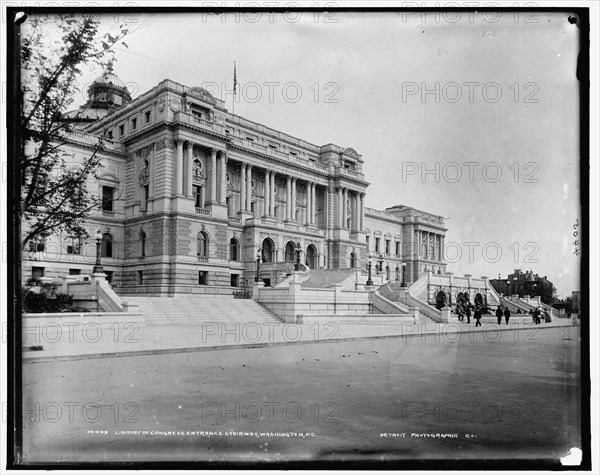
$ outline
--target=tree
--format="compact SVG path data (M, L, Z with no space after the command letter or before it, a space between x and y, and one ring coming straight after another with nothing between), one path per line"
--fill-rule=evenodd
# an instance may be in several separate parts
M89 212L101 205L101 198L87 191L85 185L88 179L97 176L102 166L100 152L104 150L104 137L98 137L89 154L75 164L69 163L64 148L72 131L72 125L62 119L62 115L73 102L74 94L79 91L76 79L81 73L80 66L86 64L95 64L102 68L112 55L114 45L120 43L127 47L122 40L129 32L127 25L120 24L116 33L100 33L100 18L92 13L80 15L35 15L24 22L21 31L21 79L22 105L20 113L20 125L21 143L18 152L20 162L21 200L18 212L23 231L21 238L21 253L25 250L28 243L59 232L84 238L88 236L84 224Z

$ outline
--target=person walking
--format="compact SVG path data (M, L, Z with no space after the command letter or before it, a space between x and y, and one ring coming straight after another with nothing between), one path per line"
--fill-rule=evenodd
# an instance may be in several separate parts
M455 312L460 322L461 321L462 323L464 316L462 310L459 304L457 304L455 310Z
M482 314L482 308L478 307L475 309L474 316L475 321L476 319L475 327L480 326L481 326L481 322L480 322Z
M502 308L502 306L498 306L495 313L496 313L497 321L498 325L500 325L502 320L503 313Z
M504 315L506 324L508 325L511 314L510 309L509 311L508 306L504 311Z
M539 325L541 322L540 316L541 312L539 308L536 308L534 311L534 320L536 325Z
M470 306L467 305L466 308L465 313L467 320L467 324L470 324L471 313L471 309Z

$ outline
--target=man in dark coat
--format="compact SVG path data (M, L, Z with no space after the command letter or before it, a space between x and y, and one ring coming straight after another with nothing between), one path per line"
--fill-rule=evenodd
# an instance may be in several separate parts
M511 314L510 310L507 307L504 311L504 315L506 324L508 325Z
M474 313L474 319L476 320L475 327L480 326L481 326L481 322L480 321L482 314L482 308L478 306L475 310Z
M498 306L497 310L496 308L496 313L497 321L498 325L500 325L502 320L503 313L502 308L502 306Z

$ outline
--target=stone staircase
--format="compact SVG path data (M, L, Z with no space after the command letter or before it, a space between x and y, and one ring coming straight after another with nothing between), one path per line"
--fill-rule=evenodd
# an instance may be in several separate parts
M336 284L340 284L350 278L355 276L357 270L353 269L327 270L315 270L311 269L309 272L309 278L302 283L302 287L311 288L328 288L332 287Z
M282 321L274 314L254 300L246 299L234 299L229 296L209 296L154 297L126 297L127 303L137 305L136 311L142 314L146 321L146 326L185 325L199 325L207 323L225 323L229 324L242 323L254 323L258 324L271 323L281 323Z

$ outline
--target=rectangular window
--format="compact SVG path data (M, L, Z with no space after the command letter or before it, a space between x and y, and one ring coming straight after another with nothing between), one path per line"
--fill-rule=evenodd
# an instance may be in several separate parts
M246 140L253 142L254 142L254 138L249 136L246 136Z
M151 112L150 111L146 111L144 115L145 119L145 123L148 124L150 121L151 116Z
M199 285L208 285L208 272L206 271L199 271L199 276L198 281Z
M370 249L370 236L366 236L366 246L368 252Z
M195 205L196 208L201 208L202 206L201 198L202 194L202 187L197 185L193 185L193 193Z
M39 237L29 241L28 246L30 252L43 252L45 249L45 240Z
M147 210L148 205L149 193L149 185L143 185L142 188L142 202L141 207L142 205L142 210Z
M113 131L111 130L109 131L108 132L108 138L112 140L113 138Z
M378 238L375 238L375 252L378 253L380 252L380 238L376 237Z
M395 245L395 252L396 256L400 256L401 254L401 244L400 242L396 242Z
M143 283L143 272L142 270L138 270L136 274L136 279L137 285L142 285Z
M81 269L69 269L69 275L75 276L77 275L81 275Z
M38 280L43 277L44 277L44 273L45 269L44 267L32 267L32 279L37 280Z
M102 188L102 210L105 211L113 211L113 203L114 187L104 186Z
M104 272L106 276L106 280L109 284L112 283L113 277L113 271L110 271L104 270Z
M386 255L389 255L390 253L390 240L385 240L385 251Z
M275 219L279 219L278 216L278 206L275 206L274 209L274 215Z
M231 274L231 287L239 287L239 275L237 274Z
M255 214L255 202L253 202L255 201L251 202L251 213L254 214Z
M124 134L125 133L124 124L120 125L119 126L119 135L121 138Z
M192 115L193 117L198 119L202 119L202 113L196 110L192 110Z
M137 128L137 118L133 118L131 122L132 128L132 130L136 130Z
M298 156L298 153L296 151L290 150L289 154L293 156Z
M77 254L77 255L81 254L81 239L79 238L71 238L68 245L67 246L67 254Z

